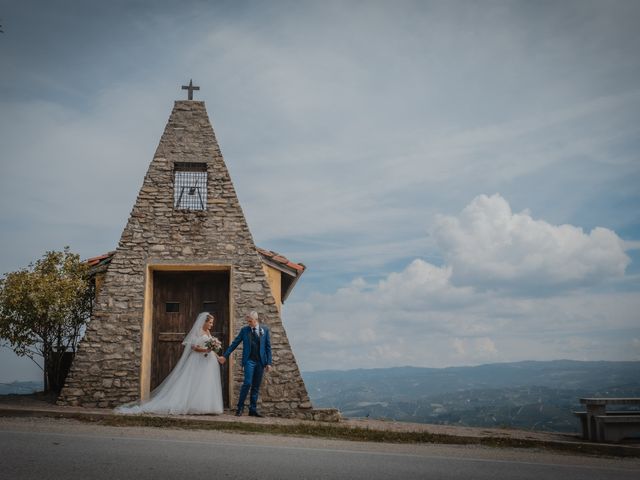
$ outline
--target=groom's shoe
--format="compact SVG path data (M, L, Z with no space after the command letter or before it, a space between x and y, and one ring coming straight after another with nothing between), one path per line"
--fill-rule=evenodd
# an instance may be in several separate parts
M241 409L237 409L235 413L236 414L234 415L239 417L243 415L243 410Z
M256 411L249 411L249 416L258 417L263 418L264 416L258 412Z

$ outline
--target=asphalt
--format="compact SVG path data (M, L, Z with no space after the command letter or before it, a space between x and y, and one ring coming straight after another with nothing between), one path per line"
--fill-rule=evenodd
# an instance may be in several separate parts
M181 415L177 416L144 414L144 420L151 422L155 419L169 419L173 422L182 423L185 428L216 428L225 429L225 425L243 423L253 425L263 433L269 433L269 426L307 426L309 432L313 436L313 427L330 426L335 429L364 429L370 432L393 432L400 435L406 434L425 433L435 435L436 443L479 443L501 447L530 447L597 455L624 457L640 457L640 442L631 443L609 444L583 441L579 436L570 434L499 428L487 428L400 422L371 419L343 419L339 422L330 423L273 417L256 418L247 416L237 417L230 412L219 415ZM133 417L129 415L116 414L113 410L105 409L62 406L55 405L45 398L32 395L0 395L0 417L37 417L66 418L94 422L104 421L116 424L124 417Z

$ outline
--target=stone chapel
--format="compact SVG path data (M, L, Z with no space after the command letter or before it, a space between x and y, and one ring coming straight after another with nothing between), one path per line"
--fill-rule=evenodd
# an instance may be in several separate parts
M192 100L192 90L198 89L189 84L189 100L176 101L115 252L96 259L103 269L99 276L94 310L58 400L58 404L108 408L147 397L172 369L181 354L183 338L199 312L208 311L216 316L213 334L220 338L225 349L245 323L244 318L248 311L255 310L271 331L274 370L265 376L260 395L260 410L268 415L323 420L337 420L340 414L334 409L313 409L281 319L280 306L305 268L272 252L256 248L203 102ZM235 406L242 381L241 345L222 369L224 407Z

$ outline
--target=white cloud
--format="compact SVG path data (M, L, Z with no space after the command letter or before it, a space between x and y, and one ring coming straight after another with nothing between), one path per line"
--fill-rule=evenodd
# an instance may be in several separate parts
M640 241L625 241L624 243L624 247L626 251L635 250L640 250Z
M451 283L452 267L438 267L420 259L416 259L410 263L406 269L399 273L393 272L380 282L371 294L376 303L393 307L407 308L409 305L414 308L424 308L428 306L432 309L440 306L454 304L459 305L466 302L473 297L473 291L469 288L454 287Z
M635 359L638 355L638 342L628 340L640 334L636 313L640 308L640 297L634 292L611 293L594 291L589 293L570 292L528 298L490 291L479 292L469 288L460 289L449 282L433 287L414 279L435 277L434 283L443 280L434 275L434 271L446 277L446 271L422 261L414 261L404 270L390 274L382 281L373 284L358 280L330 294L313 294L305 301L287 303L284 310L284 319L289 337L302 370L366 368L406 365L438 367L531 359L542 360L565 358L584 360L610 360Z
M481 288L486 286L554 288L596 283L607 279L622 277L631 260L624 251L624 242L611 230L599 227L586 234L581 228L570 225L552 225L542 220L534 220L529 212L513 213L508 202L498 194L490 196L479 195L457 216L439 216L433 234L444 258L452 270L452 279L455 284L472 285Z
M486 361L491 357L497 356L498 352L494 342L491 338L485 337L480 337L478 338L453 338L451 344L457 356L467 362L476 360Z
M414 259L403 270L390 273L375 283L358 278L329 294L313 294L306 301L286 305L285 317L289 334L304 369L375 367L402 365L444 366L530 359L572 358L585 360L635 358L638 349L628 339L629 332L639 333L635 313L640 307L640 298L632 292L584 291L584 283L622 277L629 260L622 248L623 243L614 232L597 227L589 235L577 227L569 225L554 226L542 220L534 220L527 212L513 214L507 202L500 195L476 197L458 217L440 217L436 236L448 263L440 267L420 259ZM552 284L561 287L547 291L524 288ZM301 331L316 332L315 336L299 335ZM509 288L485 288L489 285Z

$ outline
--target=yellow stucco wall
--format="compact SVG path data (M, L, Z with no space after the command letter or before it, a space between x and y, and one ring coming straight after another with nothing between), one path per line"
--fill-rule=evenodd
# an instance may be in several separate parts
M281 311L282 302L281 281L281 277L282 273L278 270L263 263L263 269L266 275L269 284L279 312Z

